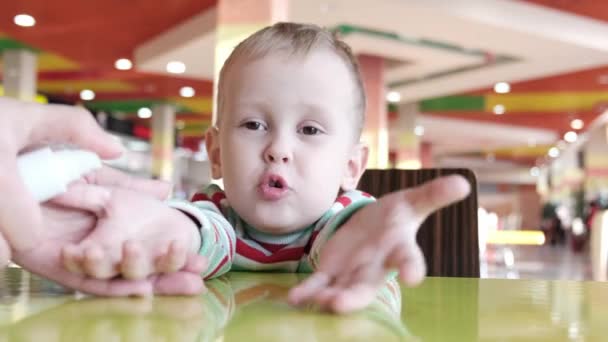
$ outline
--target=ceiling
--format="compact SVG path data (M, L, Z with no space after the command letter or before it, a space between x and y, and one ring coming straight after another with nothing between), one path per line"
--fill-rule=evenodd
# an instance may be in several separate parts
M548 147L568 131L571 119L579 118L588 124L603 111L608 99L608 3L590 0L450 0L291 0L289 11L289 20L316 23L339 31L355 52L383 56L387 61L385 76L387 88L400 92L402 103L419 102L419 123L425 126L424 140L433 143L435 155L463 158L503 159L514 165L531 166L545 156ZM56 1L30 0L0 2L0 50L23 45L39 52L39 91L53 99L77 102L80 89L88 88L96 91L96 99L85 104L90 108L117 111L145 126L147 121L134 118L137 108L163 101L178 104L180 112L178 119L186 123L180 134L197 140L210 120L215 35L215 1L197 0L175 0L158 5L149 1L89 0L60 0ZM21 28L12 23L13 15L26 12L36 17L37 25L32 28ZM187 66L186 72L178 76L164 72L169 60L182 60ZM135 70L119 71L114 68L114 60L124 57L134 60ZM511 82L511 93L495 94L492 87L498 81ZM179 88L191 85L197 94L188 99L179 97ZM503 105L504 115L493 115L495 105Z

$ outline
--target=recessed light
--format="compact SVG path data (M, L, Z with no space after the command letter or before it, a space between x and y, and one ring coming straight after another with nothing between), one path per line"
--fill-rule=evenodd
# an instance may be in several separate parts
M510 84L506 82L499 82L495 84L494 89L495 92L501 94L509 93L510 91Z
M166 68L167 72L176 74L180 74L185 72L186 70L186 66L183 62L179 61L172 61L168 63L167 62Z
M425 131L424 127L420 125L417 125L414 130L415 135L418 136L423 136Z
M570 125L572 129L580 130L581 129L584 127L584 123L583 120L579 119L575 119L571 121Z
M143 107L139 109L137 113L138 117L144 119L150 118L152 115L152 111L150 108L146 107Z
M19 14L14 17L14 23L19 26L24 27L30 27L35 26L36 22L35 18L30 15L26 14Z
M85 101L89 101L94 99L95 97L95 92L89 89L85 89L80 92L80 98Z
M576 132L572 131L569 131L564 134L564 140L567 142L572 143L576 141L578 136Z
M499 115L505 114L506 110L505 106L501 104L498 104L494 106L493 109L494 114Z
M399 92L395 91L389 91L386 96L386 100L391 103L396 103L400 101L401 100L401 96Z
M131 60L130 60L126 58L122 58L115 61L115 68L119 70L129 70L132 68L133 64L132 64Z
M538 177L540 174L540 170L539 168L535 166L530 169L530 175L534 177Z
M556 147L551 147L548 152L548 155L553 158L555 158L559 156L560 152L558 148Z
M195 95L195 91L194 88L187 86L183 86L185 87L181 87L179 91L180 95L180 96L188 98L192 97Z

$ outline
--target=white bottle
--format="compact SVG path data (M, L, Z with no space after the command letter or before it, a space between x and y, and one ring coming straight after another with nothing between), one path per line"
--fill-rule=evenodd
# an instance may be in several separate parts
M31 193L39 202L43 202L67 191L67 186L72 182L78 179L83 175L102 166L101 161L95 153L81 150L62 150L54 151L47 147L23 154L18 157L17 163L20 174L26 186Z

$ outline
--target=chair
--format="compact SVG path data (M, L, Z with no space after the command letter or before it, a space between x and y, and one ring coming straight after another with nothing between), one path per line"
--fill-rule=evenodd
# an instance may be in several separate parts
M477 209L477 189L476 178L470 170L464 169L432 169L410 170L391 169L385 170L369 169L362 176L358 188L376 197L396 190L413 187L440 176L454 174L459 174L465 177L471 184L471 194L462 201L444 208L428 217L420 228L417 239L426 258L429 276L460 277L479 277L479 255Z

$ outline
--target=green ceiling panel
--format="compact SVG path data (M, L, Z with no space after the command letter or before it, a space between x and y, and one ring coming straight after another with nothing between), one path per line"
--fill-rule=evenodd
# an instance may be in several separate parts
M4 38L0 38L0 52L1 54L4 50L11 49L27 49L34 52L38 53L41 51L38 49L36 49L26 44L13 40L9 38L3 37Z
M441 111L484 111L485 107L485 98L482 96L446 96L448 97L443 97L424 100L420 102L420 111L424 112Z
M154 105L159 104L165 102L161 100L147 99L141 99L139 100L117 101L97 101L87 102L86 107L92 110L101 110L111 112L115 112L134 113L141 108L144 107L152 108ZM178 105L177 104L176 109L177 112L187 112L191 111L188 108Z

